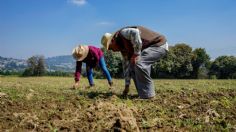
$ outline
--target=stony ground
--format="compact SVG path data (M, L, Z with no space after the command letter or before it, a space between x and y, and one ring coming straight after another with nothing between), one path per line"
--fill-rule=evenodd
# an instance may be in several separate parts
M86 79L81 79L81 87L75 90L71 89L73 82L73 78L51 77L32 77L28 78L12 77L0 77L0 131L236 131L236 80L155 80L156 91L157 97L151 100L142 100L137 97L137 92L132 84L131 91L128 97L123 97L121 94L124 86L122 80L114 80L114 87L110 91L106 80L95 80L96 86L93 88L87 88L88 83Z

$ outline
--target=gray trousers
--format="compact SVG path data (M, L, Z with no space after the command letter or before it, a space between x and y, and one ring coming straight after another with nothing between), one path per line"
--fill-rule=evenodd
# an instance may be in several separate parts
M150 46L142 51L140 57L138 61L134 66L132 71L133 71L131 75L134 81L138 94L140 98L147 98L154 97L155 95L155 90L154 85L152 79L150 75L151 71L151 66L161 58L166 55L167 52L165 48L154 46Z

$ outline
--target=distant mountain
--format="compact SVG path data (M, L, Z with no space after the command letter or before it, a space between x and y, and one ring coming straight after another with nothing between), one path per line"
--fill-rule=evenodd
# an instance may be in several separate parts
M67 55L63 56L60 56L52 57L45 59L47 67L48 70L51 71L57 71L72 72L75 70L75 61L71 55Z
M56 71L73 72L75 69L75 61L71 55L65 55L63 56L59 56L47 58L45 60L46 66L48 71ZM5 58L0 56L0 71L22 71L27 67L27 63L26 60L20 59L9 58Z
M26 60L20 59L9 58L5 58L0 56L0 71L4 71L8 70L9 71L15 71L13 72L19 71L23 71L27 66Z

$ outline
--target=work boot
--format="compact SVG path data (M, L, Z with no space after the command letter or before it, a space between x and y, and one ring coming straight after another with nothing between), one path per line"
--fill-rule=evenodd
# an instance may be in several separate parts
M123 92L123 96L127 96L129 92L129 85L126 85L124 91Z

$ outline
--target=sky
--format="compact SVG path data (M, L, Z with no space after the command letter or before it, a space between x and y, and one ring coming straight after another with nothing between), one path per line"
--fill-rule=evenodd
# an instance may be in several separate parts
M43 55L46 57L50 57L62 55L70 55L72 50L76 45L81 44L92 45L97 47L101 47L100 41L103 34L107 32L114 32L123 27L134 25L141 25L149 28L166 36L169 45L173 46L178 43L185 43L194 48L205 48L212 59L222 55L236 55L236 0L0 0L0 56L5 57L9 57L21 59L26 59L34 55Z

